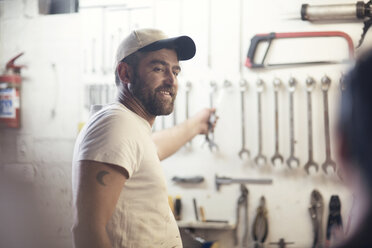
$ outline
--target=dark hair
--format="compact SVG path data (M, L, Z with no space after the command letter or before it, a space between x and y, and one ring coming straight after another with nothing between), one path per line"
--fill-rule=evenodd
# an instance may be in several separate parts
M133 70L136 71L139 63L141 59L142 57L143 59L144 52L140 51L138 51L126 57L119 62L121 63L125 63L131 66L132 66ZM118 72L116 68L115 73L115 80L116 86L119 86L121 81Z
M344 77L345 89L342 95L338 126L339 130L344 136L346 140L348 152L349 152L348 156L353 164L360 167L362 173L366 178L368 183L372 186L372 93L372 50L371 50L358 60L355 65L348 74Z

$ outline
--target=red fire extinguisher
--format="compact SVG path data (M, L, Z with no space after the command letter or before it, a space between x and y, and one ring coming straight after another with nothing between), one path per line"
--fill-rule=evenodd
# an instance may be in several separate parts
M20 95L21 85L22 79L20 74L21 70L24 66L15 65L14 63L16 59L17 59L24 54L20 53L9 61L6 65L6 70L4 74L0 76L0 127L20 128Z

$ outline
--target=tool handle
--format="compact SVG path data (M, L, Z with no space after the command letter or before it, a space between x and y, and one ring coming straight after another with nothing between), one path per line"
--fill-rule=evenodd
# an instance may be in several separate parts
M276 33L271 33L267 34L258 34L254 36L251 40L251 43L249 48L245 65L249 68L263 68L264 66L264 64L263 63L265 58L262 59L264 60L260 62L262 63L256 63L254 62L254 58L256 51L257 48L260 42L266 41L270 44L272 40L276 38ZM269 48L270 47L268 47L265 53L265 57Z

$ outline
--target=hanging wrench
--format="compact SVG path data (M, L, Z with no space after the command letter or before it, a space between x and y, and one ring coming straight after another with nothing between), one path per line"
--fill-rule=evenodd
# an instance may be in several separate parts
M313 90L315 86L315 82L312 77L308 77L306 80L306 85L308 109L307 108L308 120L308 161L304 166L307 173L310 174L310 170L309 172L310 167L315 167L317 173L319 165L313 160L313 142L312 121L312 103L311 99L312 90Z
M186 101L185 105L186 109L185 110L186 120L189 119L189 95L192 87L192 83L189 81L188 80L186 84L185 101ZM192 144L192 140L191 140L187 143L190 145Z
M239 156L242 160L245 153L248 158L250 156L250 152L245 146L245 91L247 90L248 82L244 79L242 78L240 81L241 99L241 109L242 127L242 147L239 153Z
M290 125L290 155L286 162L289 168L293 168L292 166L294 163L296 167L299 167L300 163L299 159L295 156L295 145L296 141L294 137L294 103L293 96L296 88L297 82L295 78L291 77L289 80L289 102L290 100L289 107L289 111L290 119L289 117Z
M218 151L218 145L215 143L214 138L213 124L215 123L216 119L216 114L214 113L212 113L209 118L208 125L208 131L206 135L205 134L205 139L208 144L210 151ZM209 98L210 96L210 108L213 108L214 106L213 97L214 99L214 94L217 90L217 86L216 82L212 81L211 80L210 85L211 88Z
M257 90L257 97L258 103L257 101L258 111L258 153L254 160L257 165L261 165L266 164L267 158L266 160L266 156L262 154L262 123L261 96L264 89L264 81L260 79L256 82Z
M281 163L283 163L283 157L279 152L279 120L278 101L278 93L280 89L281 83L280 79L276 78L275 78L273 82L274 90L274 97L275 117L275 152L271 159L272 164L275 166L275 162L276 160L280 160Z
M176 126L177 124L177 105L175 100L174 104L173 113L173 126Z
M330 78L328 76L324 75L321 79L321 87L323 94L324 115L324 122L325 134L326 154L326 159L322 166L324 173L328 174L327 167L332 167L334 172L336 171L336 164L331 158L331 146L330 141L329 120L328 99L328 92L331 82Z

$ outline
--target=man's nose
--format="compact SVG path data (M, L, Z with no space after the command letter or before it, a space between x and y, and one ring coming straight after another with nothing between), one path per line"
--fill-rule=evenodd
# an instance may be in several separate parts
M171 70L167 70L166 73L166 80L165 80L167 84L172 85L176 83L177 81L177 79L173 72Z

